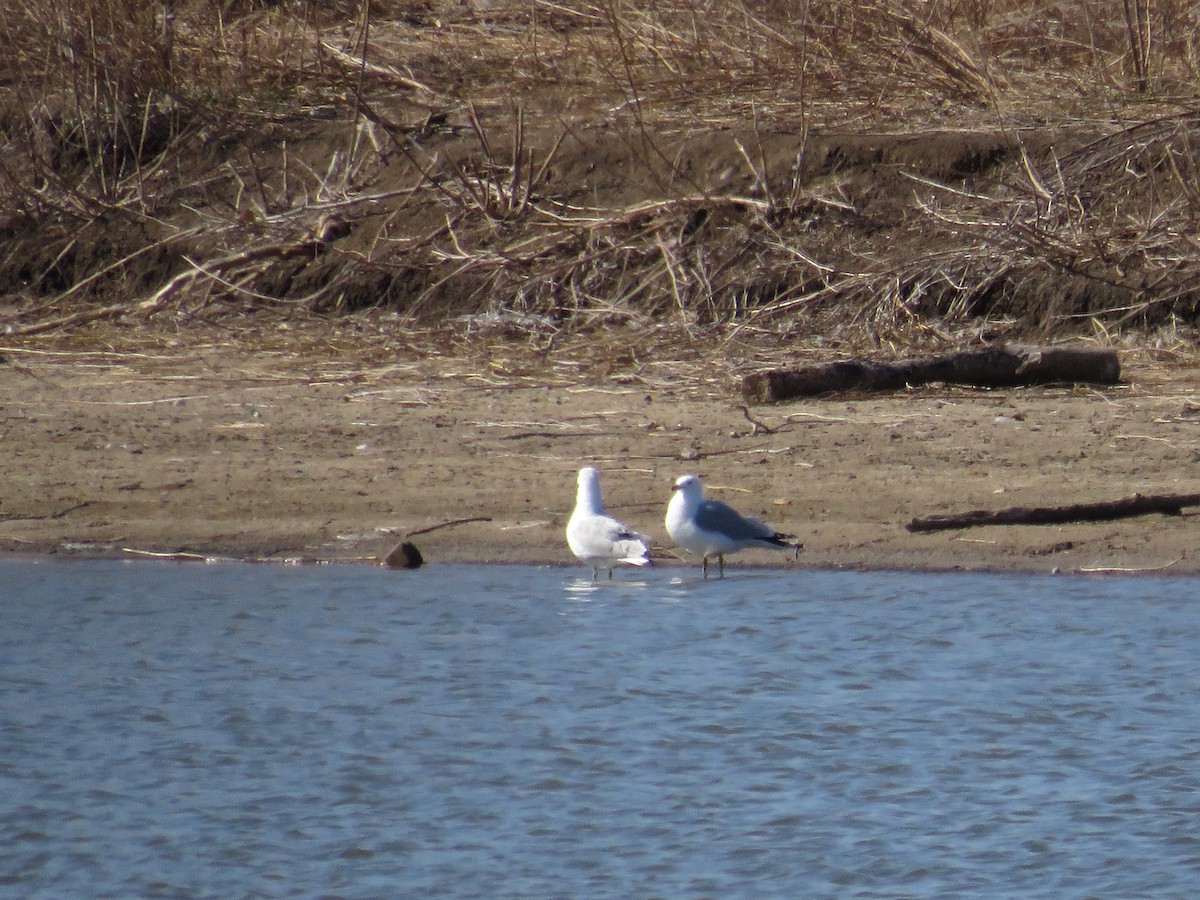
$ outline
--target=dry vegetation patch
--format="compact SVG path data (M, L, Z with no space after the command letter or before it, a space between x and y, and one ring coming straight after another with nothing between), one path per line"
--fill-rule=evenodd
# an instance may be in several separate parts
M1121 333L1191 334L1200 292L1196 5L1179 0L915 3L910 0L685 2L375 2L309 3L89 0L75 5L29 2L0 22L0 306L11 340L35 340L113 322L177 331L241 318L282 320L379 308L390 315L392 340L419 328L520 339L535 354L596 341L574 339L619 327L621 352L720 333L723 348L751 358L782 342L817 341L827 350L962 342L963 336L1088 334L1104 342Z

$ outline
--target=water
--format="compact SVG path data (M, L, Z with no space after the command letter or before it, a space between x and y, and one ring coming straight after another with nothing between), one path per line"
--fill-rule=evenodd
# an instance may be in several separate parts
M0 560L0 895L7 897L948 897L1193 897L1200 888L1200 665L1196 580L738 570L722 582L664 568L593 586L572 569L441 565L403 574L359 567L209 566Z

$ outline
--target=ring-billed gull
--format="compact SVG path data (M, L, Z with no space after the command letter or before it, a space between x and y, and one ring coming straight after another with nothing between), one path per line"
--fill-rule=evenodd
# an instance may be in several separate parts
M569 547L576 557L593 567L593 579L597 579L600 568L606 568L611 580L613 567L619 563L643 566L648 564L649 538L632 531L620 522L606 514L602 504L598 472L594 467L588 466L579 470L576 503L566 529L566 536Z
M707 577L709 555L716 555L721 577L724 571L724 555L752 547L763 547L777 549L799 548L786 539L794 536L778 533L759 519L745 517L723 502L704 498L701 480L696 475L681 475L672 486L673 495L668 505L665 522L666 528L672 539L683 549L702 555L703 574Z

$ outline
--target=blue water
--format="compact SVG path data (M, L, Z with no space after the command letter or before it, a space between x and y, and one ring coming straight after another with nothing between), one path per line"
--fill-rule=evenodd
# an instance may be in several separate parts
M365 568L0 560L0 895L7 897L672 897L1194 897L1200 889L1200 610L1195 579L1049 577L734 569L725 580L700 580L692 570L655 569L594 586L576 569L439 565L408 573Z

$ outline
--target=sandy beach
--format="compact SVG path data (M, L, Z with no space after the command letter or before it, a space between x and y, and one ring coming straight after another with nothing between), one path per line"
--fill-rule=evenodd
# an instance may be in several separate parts
M798 537L805 549L797 564L764 550L735 556L739 565L995 569L1021 571L1197 571L1195 515L1151 515L1111 522L982 527L915 535L904 527L913 517L969 510L1091 502L1141 494L1199 491L1200 405L1195 370L1148 361L1145 353L1125 354L1124 384L1110 388L1053 387L983 390L938 385L886 395L846 396L750 408L750 421L737 393L736 369L695 359L670 366L627 365L605 376L599 362L571 348L537 361L494 343L484 356L448 356L346 322L280 331L274 327L174 346L167 338L106 351L65 341L3 349L4 428L0 436L9 474L0 484L0 543L7 552L61 556L173 554L278 560L377 560L403 539L417 544L427 562L468 561L575 564L562 538L579 465L597 464L609 512L652 536L660 565L695 564L674 552L662 523L671 481L684 471L702 475L711 494Z

